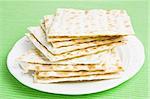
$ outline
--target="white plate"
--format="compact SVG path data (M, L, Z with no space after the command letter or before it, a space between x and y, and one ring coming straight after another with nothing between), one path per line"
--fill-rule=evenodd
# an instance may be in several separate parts
M34 89L45 92L52 93L62 94L75 95L88 94L92 93L99 92L110 89L117 86L126 81L132 77L139 71L142 66L144 62L145 55L144 54L144 48L141 42L134 36L129 36L131 37L128 37L129 42L126 45L118 47L118 50L124 66L125 66L125 71L122 76L122 77L118 79L106 80L100 81L84 82L72 83L68 83L42 84L33 83L33 78L27 74L23 74L22 71L22 69L14 62L16 62L15 59L22 54L32 47L32 45L29 40L25 37L24 37L17 42L10 52L7 59L7 65L10 72L18 81L27 86Z

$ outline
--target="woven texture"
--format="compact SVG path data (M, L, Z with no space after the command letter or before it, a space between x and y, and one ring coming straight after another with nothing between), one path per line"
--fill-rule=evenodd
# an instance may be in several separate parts
M61 7L78 8L85 9L95 8L108 9L125 9L131 17L131 18L136 35L142 42L145 46L146 54L147 56L148 47L147 49L148 44L147 39L148 41L147 24L147 2L130 1L114 2L116 1L104 2L97 2L99 1L91 2L88 1L84 2L79 2L75 1L73 2L61 1L59 4L56 0L56 2L39 1L35 2L20 2L15 1L11 2L0 2L0 99L55 99L65 99L69 98L76 99L148 99L148 75L147 77L148 60L145 61L145 63L142 68L138 73L138 74L128 81L115 88L108 90L109 91L99 92L94 94L78 96L56 95L57 94L44 93L27 87L18 82L8 71L7 69L6 62L7 56L10 50L13 46L17 40L18 40L25 35L23 34L27 32L27 27L32 25L36 25L40 24L40 20L44 15L48 15L54 13L56 9L56 8Z

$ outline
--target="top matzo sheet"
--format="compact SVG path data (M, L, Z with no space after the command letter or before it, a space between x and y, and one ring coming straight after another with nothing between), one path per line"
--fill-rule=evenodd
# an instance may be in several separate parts
M100 9L86 10L70 9L66 9L61 8L57 9L55 16L51 25L49 29L48 36L49 37L64 36L68 37L85 36L97 36L97 35L101 36L105 36L124 35L134 34L130 19L126 11L124 10L104 10Z

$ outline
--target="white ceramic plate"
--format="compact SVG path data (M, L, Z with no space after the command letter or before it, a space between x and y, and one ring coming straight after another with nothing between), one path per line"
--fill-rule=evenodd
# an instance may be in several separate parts
M121 78L117 79L107 80L97 81L87 82L69 83L42 84L33 83L33 79L30 75L22 73L22 69L16 63L15 59L19 56L21 55L33 46L29 40L25 37L24 37L17 42L12 49L9 54L7 60L7 65L10 72L18 81L27 86L34 89L45 92L52 93L62 94L75 95L88 94L92 93L99 92L110 89L117 86L126 81L132 77L139 71L142 66L144 62L144 56L145 58L144 52L144 48L141 42L134 36L129 36L131 37L128 37L129 42L126 45L118 47L118 50L122 61L124 66L125 66L125 71L122 76Z

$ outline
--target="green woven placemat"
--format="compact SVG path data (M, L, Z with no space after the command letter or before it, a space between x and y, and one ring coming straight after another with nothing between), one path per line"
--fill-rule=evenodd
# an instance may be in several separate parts
M9 2L0 2L0 99L42 99L40 98L49 99L66 99L70 98L75 99L148 99L148 73L147 75L148 67L148 60L145 60L145 62L142 68L138 73L138 74L128 81L115 88L106 91L88 95L75 96L59 95L41 92L27 87L18 82L12 75L8 72L6 62L7 56L10 50L13 46L17 40L24 36L24 35L27 31L26 27L31 26L38 25L40 22L40 18L41 18L45 15L52 14L55 12L56 8L62 7L69 8L76 8L89 9L93 8L110 9L126 9L131 17L136 35L142 42L144 44L146 53L146 57L147 57L148 45L148 34L147 30L148 24L147 22L148 18L147 12L148 14L148 6L147 2L137 1L112 1L92 1L94 2L86 1L83 2L79 1L66 1L62 0L64 1L47 2L49 1L24 2L12 1L14 2L7 1Z

